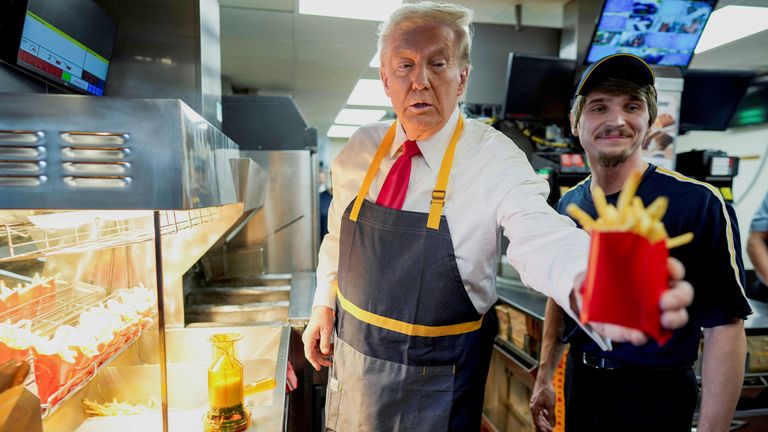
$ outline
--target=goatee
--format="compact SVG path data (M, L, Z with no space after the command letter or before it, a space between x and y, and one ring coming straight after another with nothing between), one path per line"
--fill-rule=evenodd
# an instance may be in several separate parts
M626 161L629 157L629 152L621 152L617 154L608 154L602 153L598 155L598 161L601 166L607 168L612 168L617 166L621 164Z

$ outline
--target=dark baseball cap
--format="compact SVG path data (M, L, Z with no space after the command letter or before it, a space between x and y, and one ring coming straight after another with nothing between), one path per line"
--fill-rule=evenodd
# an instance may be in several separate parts
M631 54L625 53L619 53L607 56L593 63L585 70L577 87L575 95L580 95L585 96L595 85L600 83L609 78L616 78L625 79L636 83L640 85L653 85L655 82L654 74L650 66L641 58Z

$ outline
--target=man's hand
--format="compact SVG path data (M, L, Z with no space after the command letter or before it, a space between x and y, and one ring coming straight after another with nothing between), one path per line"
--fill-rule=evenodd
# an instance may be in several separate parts
M532 394L529 406L535 426L538 432L551 432L556 423L555 414L555 392L552 380L540 379L537 378Z
M314 307L308 324L303 334L302 339L304 346L305 356L318 372L323 366L330 367L333 361L329 357L333 355L333 348L331 340L333 334L334 324L334 310L325 306Z
M679 260L670 257L667 262L670 279L670 288L662 294L659 304L662 313L660 320L663 327L672 330L680 328L687 324L689 318L686 308L692 303L694 293L691 284L681 279L685 276L685 268ZM649 339L642 331L610 323L596 323L590 322L589 325L599 334L615 342L629 342L635 345L644 345ZM581 296L580 289L575 289L578 306L581 307ZM577 277L576 286L580 287L584 275Z

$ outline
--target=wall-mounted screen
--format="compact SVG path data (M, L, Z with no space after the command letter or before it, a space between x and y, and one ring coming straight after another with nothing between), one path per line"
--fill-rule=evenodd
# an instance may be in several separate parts
M25 4L16 0L4 0L7 4L7 15L1 19L0 27L4 27L1 52L3 60L52 82L81 93L100 96L104 94L117 27L117 22L110 16L93 0L28 0Z
M669 66L687 67L691 60L696 46L707 22L716 5L717 0L605 0L586 58L586 63L591 63L611 54L620 53L632 53L642 58L649 64Z
M680 115L680 130L684 132L690 130L709 130L722 131L727 129L736 110L747 89L755 76L755 72L747 71L721 70L687 70L684 76L684 86L682 95Z
M562 122L567 122L570 102L574 91L575 61L552 57L525 55L513 53L509 55L506 98L504 110L506 119L529 119Z
M747 89L731 120L730 127L754 125L768 123L768 73L755 78Z

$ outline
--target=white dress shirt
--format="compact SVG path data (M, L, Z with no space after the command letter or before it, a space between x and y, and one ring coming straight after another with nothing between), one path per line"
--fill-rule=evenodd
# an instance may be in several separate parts
M577 274L586 270L589 242L589 237L568 218L560 215L545 202L549 192L548 183L535 174L524 153L507 137L493 128L475 120L465 120L463 133L457 143L443 211L449 226L459 272L469 297L480 314L487 312L497 300L496 280L501 234L510 240L506 255L526 285L555 299L572 317L577 318L570 308L569 296ZM337 278L340 224L345 210L357 194L374 155L391 122L378 122L359 128L332 163L333 198L328 212L328 232L321 243L314 305L335 308L336 294L332 284ZM444 128L427 140L417 142L422 154L413 158L409 184L402 210L427 213L443 155L458 122L459 112L457 108ZM371 203L375 201L390 169L402 151L401 146L408 138L399 124L389 155L384 158L366 197Z

